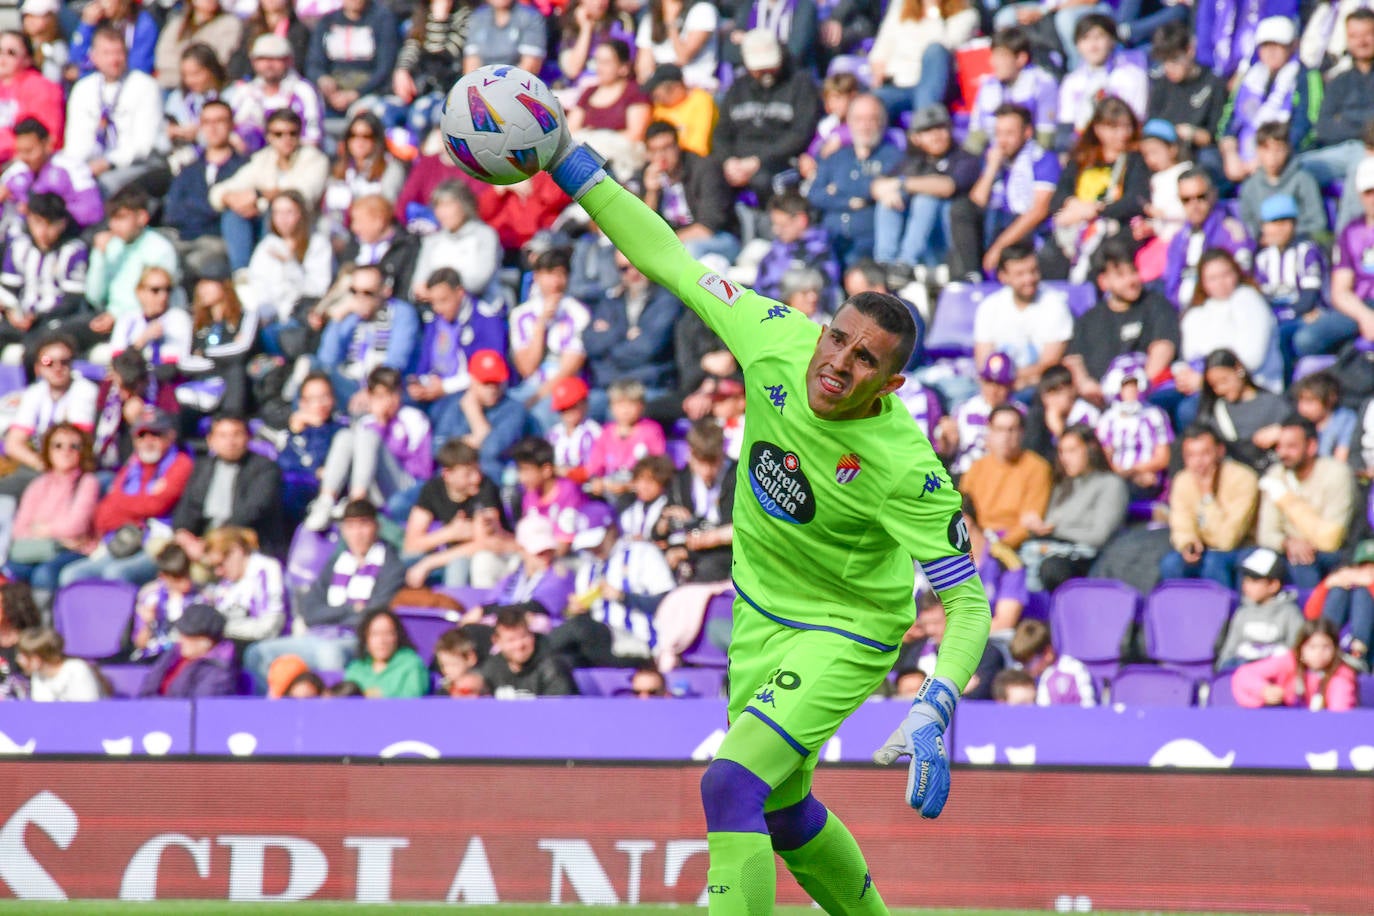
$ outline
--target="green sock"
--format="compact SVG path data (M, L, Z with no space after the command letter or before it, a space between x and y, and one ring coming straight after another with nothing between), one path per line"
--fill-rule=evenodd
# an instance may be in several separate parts
M780 852L781 857L802 888L831 916L888 916L889 912L872 881L866 862L855 839L840 819L831 810L821 831L811 840L797 849Z
M708 898L710 916L771 916L775 904L777 874L770 840L767 834L742 832L709 832L707 836L709 853Z

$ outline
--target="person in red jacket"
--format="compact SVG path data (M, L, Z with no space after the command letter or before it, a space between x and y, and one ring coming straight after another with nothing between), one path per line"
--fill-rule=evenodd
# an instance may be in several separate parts
M538 172L530 180L507 186L486 185L478 195L478 216L496 231L502 246L508 252L518 250L540 230L549 228L561 212L571 203L571 199L559 189L547 172Z
M121 580L141 585L156 576L156 566L153 556L144 546L160 523L165 529L164 534L169 537L172 530L167 522L187 485L193 466L191 457L176 448L175 422L169 414L155 408L147 408L134 424L134 453L115 475L107 495L98 503L95 519L96 532L103 544L89 557L63 569L59 586L86 579Z
M33 117L45 126L54 139L55 146L60 147L65 125L65 107L61 88L47 79L34 67L31 42L27 36L17 31L0 32L0 164L7 163L14 155L15 138L14 127L27 117Z

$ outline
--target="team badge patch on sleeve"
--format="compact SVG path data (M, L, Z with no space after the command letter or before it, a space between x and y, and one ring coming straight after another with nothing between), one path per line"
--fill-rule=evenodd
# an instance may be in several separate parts
M725 279L715 272L703 275L698 282L699 286L716 297L728 307L732 307L737 302L744 292L743 288L737 284Z

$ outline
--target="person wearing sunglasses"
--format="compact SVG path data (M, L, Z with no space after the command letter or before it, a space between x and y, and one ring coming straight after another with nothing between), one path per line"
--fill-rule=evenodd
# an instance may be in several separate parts
M405 180L405 168L388 151L382 123L372 112L360 112L350 119L343 137L339 142L324 196L322 211L333 234L343 242L348 241L349 211L354 202L368 195L379 194L389 201L396 199Z
M1212 249L1219 249L1231 255L1243 271L1248 272L1252 266L1255 247L1243 223L1217 206L1217 192L1210 174L1203 168L1195 168L1183 173L1178 180L1178 193L1185 215L1185 224L1168 246L1163 278L1165 295L1169 302L1180 309L1191 302L1198 279L1198 266L1203 253Z
M347 402L358 392L365 378L376 368L387 367L403 374L414 370L422 330L417 311L411 304L393 296L391 281L378 266L356 267L349 279L347 307L342 315L325 326L313 361L315 366L329 372L340 400ZM361 397L350 412L356 416L366 409Z
M193 334L190 312L183 308L170 308L171 296L176 289L171 273L160 266L145 267L139 278L136 293L140 307L138 311L124 314L117 319L111 335L111 345L115 353L128 349L140 351L153 366L174 366L190 354Z
M89 435L94 426L97 389L95 383L74 372L72 367L76 346L70 337L60 334L50 334L41 341L35 353L35 381L24 390L17 410L5 435L5 460L0 462L0 495L17 496L48 467L38 443L55 424L67 422Z
M247 80L235 84L227 95L233 105L250 150L255 152L265 143L266 119L277 110L288 109L296 112L302 119L302 142L317 148L323 141L323 103L315 87L296 70L295 63L304 60L308 34L298 35L290 29L285 36L265 27L244 51L249 59L252 71ZM260 14L268 14L268 3L284 6L276 15L280 24L283 17L294 18L291 0L268 0L260 6ZM298 38L303 42L299 53L294 49ZM237 78L235 67L231 65L231 78ZM249 21L249 31L260 27ZM297 21L294 26L304 29Z
M180 279L179 258L171 241L158 231L150 229L149 195L142 187L132 186L111 197L108 204L108 228L95 234L85 297L99 311L77 334L78 343L85 349L109 337L117 320L123 316L139 313L143 308L138 289L145 271L149 267L161 267L172 279L172 287L178 287ZM177 288L171 293L173 306L182 306L185 295Z
M90 552L95 547L94 520L99 491L89 433L63 421L51 427L43 438L41 448L44 470L25 490L13 522L13 537L5 570L9 577L30 583L40 603L55 590L62 569Z

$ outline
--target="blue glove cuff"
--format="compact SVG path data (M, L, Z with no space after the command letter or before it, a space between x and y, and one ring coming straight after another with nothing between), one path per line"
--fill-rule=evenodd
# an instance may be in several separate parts
M603 166L604 160L587 147L579 144L572 149L569 153L552 167L550 174L558 187L576 201L607 176Z
M927 677L919 689L912 706L913 712L925 715L940 725L942 731L949 726L958 697L958 692L952 683L942 678Z

